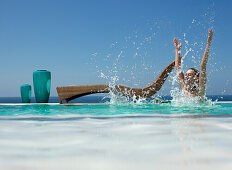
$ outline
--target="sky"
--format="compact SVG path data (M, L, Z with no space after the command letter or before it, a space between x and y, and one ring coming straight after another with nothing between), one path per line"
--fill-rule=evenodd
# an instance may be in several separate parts
M207 42L208 29L212 28L214 33L207 70L208 81L207 86L207 94L232 95L232 56L230 51L232 46L232 21L232 1L228 0L145 0L50 0L0 0L0 97L15 97L20 96L20 85L29 84L33 85L33 71L44 69L52 72L51 96L57 96L56 86L76 85L105 84L112 82L132 87L141 87L152 82L165 67L174 60L175 54L172 38L177 37L183 45L181 52L184 57L183 68L195 67L199 69L199 65ZM160 95L168 95L173 87L172 83L175 69L158 94Z

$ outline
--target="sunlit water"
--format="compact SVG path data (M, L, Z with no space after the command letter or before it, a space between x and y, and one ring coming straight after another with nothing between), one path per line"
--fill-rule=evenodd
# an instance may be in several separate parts
M232 104L227 104L201 105L176 107L169 103L164 104L127 104L115 105L111 104L95 105L35 105L0 105L0 169L16 169L20 170L31 169L52 169L56 170L63 169L128 169L213 169L231 169L232 165Z
M219 169L228 170L232 169L232 103L216 104L207 99L204 105L196 100L176 97L175 84L175 77L169 81L168 91L172 90L174 98L171 103L160 104L148 103L143 99L130 99L124 98L117 94L110 93L110 103L94 105L10 105L0 105L0 169L6 170L11 169L23 170L30 169L52 169L56 170L89 169L100 170L104 169L123 170L134 169L132 170L168 169L188 170L203 169L217 170ZM92 61L101 77L107 80L109 85L128 84L134 87L140 87L144 85L140 80L151 82L160 71L156 69L158 60L151 60L160 57L156 51L160 50L156 43L160 41L175 25L167 25L166 21L163 27L162 22L154 22L145 33L137 31L126 37L124 42L114 42L108 51L92 54ZM204 19L193 19L187 30L187 33L172 35L179 37L183 44L183 54L184 70L193 64L198 69L205 48L207 29L213 27L214 15L210 14L210 10L204 14ZM169 49L170 53L167 53L163 56L173 56L174 46L163 44L164 47ZM209 70L209 76L215 69L216 61L208 64L213 69ZM215 54L211 52L210 58L214 59ZM191 34L197 34L190 41ZM171 62L175 58L166 58ZM105 65L106 61L113 65ZM151 50L157 46L157 50ZM161 90L165 89L165 85Z

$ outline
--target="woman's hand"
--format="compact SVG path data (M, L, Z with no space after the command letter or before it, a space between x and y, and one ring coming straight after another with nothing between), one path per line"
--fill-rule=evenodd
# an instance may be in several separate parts
M182 46L182 44L178 42L178 41L175 37L173 41L174 43L175 49L179 51L180 51L180 49Z

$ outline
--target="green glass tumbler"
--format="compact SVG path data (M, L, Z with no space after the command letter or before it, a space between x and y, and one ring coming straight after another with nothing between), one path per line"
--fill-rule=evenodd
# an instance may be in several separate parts
M31 101L31 85L25 84L20 86L21 95L22 103L30 103Z
M50 94L51 80L51 72L46 70L38 70L33 72L33 78L34 92L37 104L38 103L48 103L49 98Z

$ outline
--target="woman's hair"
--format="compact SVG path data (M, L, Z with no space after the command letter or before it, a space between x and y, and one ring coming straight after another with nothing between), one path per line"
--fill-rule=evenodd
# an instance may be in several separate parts
M198 79L200 74L200 73L197 69L193 68L189 68L188 70L193 70L194 71L196 76L197 76ZM193 88L194 90L197 89L198 85L199 87L199 80L200 79L196 80L196 83Z
M189 68L188 70L192 70L196 73L194 74L199 78L200 73L197 69L193 68Z

